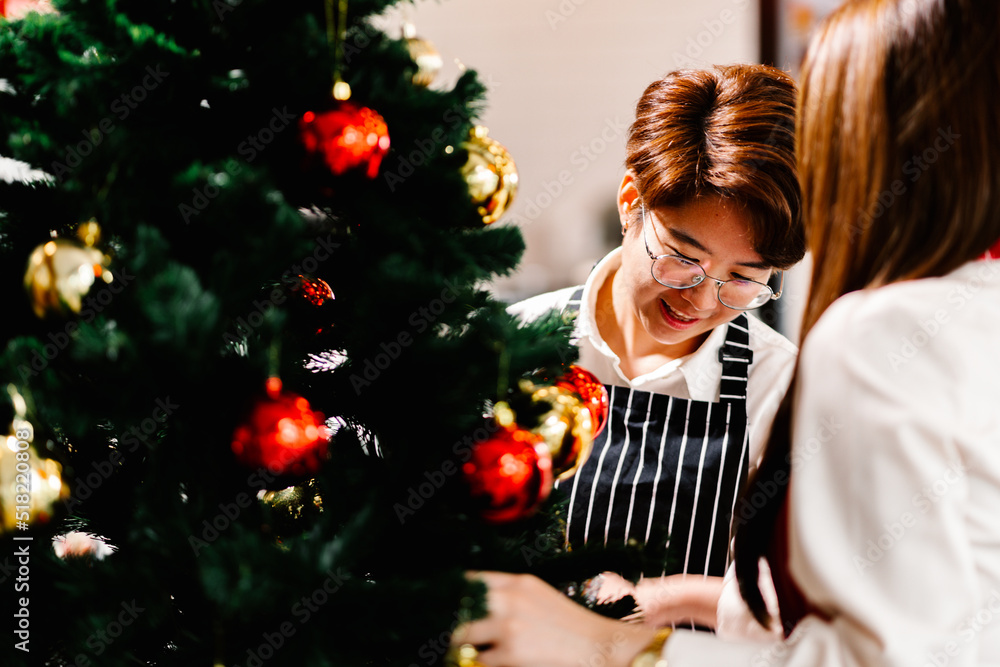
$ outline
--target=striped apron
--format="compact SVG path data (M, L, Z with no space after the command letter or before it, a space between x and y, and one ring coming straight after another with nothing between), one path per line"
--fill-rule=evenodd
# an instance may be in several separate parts
M591 454L572 479L564 481L561 486L571 486L568 513L567 536L570 546L599 541L606 545L633 540L641 544L667 544L669 562L659 574L688 573L723 577L729 562L730 525L737 493L746 479L749 458L746 403L748 368L752 362L747 315L742 313L728 325L725 341L719 352L722 374L719 402L697 401L607 384L611 409L606 427L595 441ZM565 311L578 311L582 288L574 294Z

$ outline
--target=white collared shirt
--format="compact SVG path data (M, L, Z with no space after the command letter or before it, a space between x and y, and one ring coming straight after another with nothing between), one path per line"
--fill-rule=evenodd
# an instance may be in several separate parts
M604 257L592 271L585 284L574 336L579 348L579 365L592 373L604 383L688 399L711 402L718 401L722 370L717 354L725 339L726 325L716 327L694 353L667 362L653 371L631 379L622 374L619 358L600 335L595 318L598 291L607 279L621 264L621 250L620 246ZM750 345L754 358L749 370L747 407L751 467L756 466L778 406L788 387L793 370L797 349L791 342L752 315L749 319ZM527 322L532 321L552 309L563 310L577 288L571 287L537 296L512 305L507 310Z

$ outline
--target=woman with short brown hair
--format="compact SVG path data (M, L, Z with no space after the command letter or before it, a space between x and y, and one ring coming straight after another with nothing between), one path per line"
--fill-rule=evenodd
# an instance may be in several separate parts
M789 341L747 312L780 296L780 272L802 259L804 247L794 155L794 84L783 71L759 65L731 65L673 72L649 85L639 100L626 147L626 172L616 194L623 244L601 260L585 283L518 303L510 309L529 321L552 309L578 312L576 333L580 364L608 386L612 415L586 463L560 487L569 493L568 539L571 545L641 543L669 547L671 578L659 569L635 586L612 573L602 574L596 595L599 601L630 592L638 602L638 613L652 624L685 622L715 628L717 603L729 561L730 525L736 494L760 455L773 415L788 384L797 350Z

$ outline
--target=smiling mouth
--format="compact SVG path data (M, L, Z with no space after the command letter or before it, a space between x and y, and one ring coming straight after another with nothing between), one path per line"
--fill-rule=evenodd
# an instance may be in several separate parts
M672 308L666 301L661 299L661 306L665 315L667 315L669 319L673 320L681 324L689 324L695 322L702 318L685 316Z

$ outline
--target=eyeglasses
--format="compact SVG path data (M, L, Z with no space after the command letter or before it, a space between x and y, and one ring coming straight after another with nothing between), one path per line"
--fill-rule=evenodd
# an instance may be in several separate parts
M650 249L646 233L647 224L645 206L641 203L643 231L643 237L647 253L652 261L650 270L653 278L661 285L674 289L688 289L698 286L707 278L717 283L717 297L720 303L729 308L739 310L748 310L760 307L769 301L779 299L783 289L783 272L779 272L780 283L776 294L767 284L747 279L722 280L708 276L699 264L676 254L654 255Z

